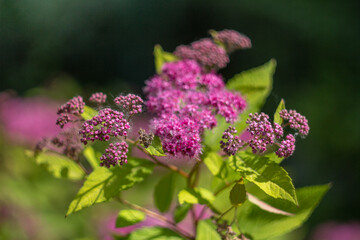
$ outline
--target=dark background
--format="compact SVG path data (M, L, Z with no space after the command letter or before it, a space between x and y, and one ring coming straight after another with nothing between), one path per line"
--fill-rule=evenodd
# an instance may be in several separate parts
M225 79L249 68L259 66L274 57L278 62L273 91L264 107L265 112L272 114L281 98L285 99L288 108L296 109L308 117L311 128L310 134L305 141L299 141L295 155L283 163L293 177L296 187L333 182L332 188L307 224L310 228L321 222L332 220L345 222L360 219L360 173L359 145L360 125L358 82L360 60L359 1L312 1L266 0L250 1L188 0L184 1L136 0L89 0L85 1L63 0L50 1L38 0L0 0L0 90L15 89L22 97L40 93L39 86L56 87L55 81L71 81L71 92L88 94L102 90L112 95L130 91L140 93L146 79L155 73L152 53L154 44L161 44L166 51L173 51L177 45L186 44L206 36L209 29L235 29L252 38L253 49L234 53L227 68L221 71ZM64 98L59 88L57 97Z

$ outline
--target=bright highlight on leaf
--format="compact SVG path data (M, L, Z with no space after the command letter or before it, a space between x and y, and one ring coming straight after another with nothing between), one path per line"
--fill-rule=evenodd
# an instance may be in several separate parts
M203 220L198 223L196 238L196 240L221 240L221 238L219 234L218 234L216 230L216 226L209 220Z
M155 136L153 141L151 145L147 148L144 149L151 155L156 156L166 156L166 154L164 154L164 150L163 150L160 138L157 136Z
M186 203L193 204L211 204L215 199L215 198L212 192L206 189L202 188L196 188L192 189L188 188L180 191L178 195L178 199L180 204Z
M229 164L232 168L243 176L247 180L255 184L268 195L275 198L287 200L291 202L296 205L298 205L297 199L294 186L293 187L292 181L287 172L281 167L277 164L263 157L254 155L244 152L239 152L238 154L229 158Z
M116 227L119 228L133 225L146 219L146 214L142 212L137 210L128 209L126 210L122 210L120 211L116 220Z
M285 109L285 102L282 98L274 114L274 123L276 123L280 125L283 123L283 119L281 118L279 112L280 114L280 111Z
M98 114L98 113L99 112L94 109L86 105L84 107L84 111L81 115L81 116L84 120L88 120L91 119Z

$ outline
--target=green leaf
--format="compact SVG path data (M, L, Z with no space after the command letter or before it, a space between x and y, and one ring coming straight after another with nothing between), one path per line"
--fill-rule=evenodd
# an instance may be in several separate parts
M88 120L91 119L98 114L98 113L99 112L94 109L86 105L84 107L84 111L81 115L81 116L84 120Z
M160 45L155 45L154 49L155 65L156 72L159 74L162 72L162 67L164 63L168 62L172 62L178 60L178 58L174 55L171 53L164 51Z
M182 240L183 238L181 237L176 233L169 229L160 227L145 227L131 233L127 240Z
M287 201L274 199L266 196L262 200L277 208L287 212L294 213L294 216L285 216L264 211L257 206L248 201L244 203L242 207L239 210L239 224L241 227L242 232L248 234L252 239L263 240L278 236L289 232L301 226L309 217L324 195L329 189L329 185L320 185L318 186L306 187L299 189L296 191L299 203L299 207L297 207Z
M210 130L211 129L206 129L204 133L204 144L211 150L215 152L218 152L220 149L220 141L224 132L229 126L230 124L226 122L225 118L218 116L216 117L217 121L217 126L214 128Z
M118 166L110 168L109 169L104 167L96 168L88 177L74 199L70 204L66 216L72 213L82 210L82 209L93 205L97 203L108 201L119 194L122 191L130 188L137 183L143 181L146 176L152 173L154 165L153 163L147 160L135 158L129 158L128 163L122 166L123 167Z
M262 190L271 197L288 200L296 205L298 204L294 186L293 187L292 181L287 172L281 167L277 164L264 157L254 155L249 153L243 152L239 152L238 154L229 158L229 164L234 170L238 172L247 180L254 183Z
M100 162L98 158L96 156L95 150L90 146L88 146L84 149L83 154L84 156L87 160L93 169L100 167Z
M204 162L207 167L211 173L215 176L219 174L220 173L222 168L224 164L224 161L223 161L221 156L218 154L214 152L210 152L204 159Z
M160 138L157 136L155 136L153 141L151 145L147 148L144 149L151 155L158 156L167 156L164 153L161 142Z
M130 209L126 209L128 210L121 210L118 215L116 221L116 227L118 228L130 226L140 222L144 221L146 217L146 214L143 212L136 210Z
M285 108L285 103L283 99L282 98L274 114L274 123L276 123L280 125L283 123L283 119L281 118L279 114L281 110L284 110Z
M285 158L281 158L277 156L275 152L271 152L273 153L270 153L263 156L266 157L270 160L278 164L282 162L284 159Z
M270 93L272 89L273 79L273 75L275 71L276 66L276 62L273 58L270 61L261 66L248 70L236 75L231 79L227 82L227 88L231 90L235 90L241 92L245 98L247 102L247 108L240 116L241 120L236 124L236 129L240 132L244 130L246 126L245 120L247 119L249 113L257 112L260 111L266 99Z
M174 173L171 173L161 178L157 185L155 186L154 195L154 199L155 205L159 210L161 212L167 212L169 209L173 196L175 184L175 177Z
M85 173L78 164L77 164L71 159L59 154L48 152L41 152L35 156L35 160L37 164L43 167L55 177L58 178L63 178L73 180L80 180L84 178L85 174Z
M221 240L221 238L217 231L216 230L216 226L209 220L203 220L198 223L197 229L196 240Z
M233 187L230 192L230 201L232 205L237 207L242 205L246 200L246 191L245 186L243 181L239 182L237 182Z
M186 216L192 205L187 203L183 203L185 204L178 205L174 211L173 220L177 223L181 222Z
M212 192L204 188L195 188L193 189L188 188L181 190L178 195L178 199L180 204L186 203L193 204L211 204L215 199L215 197Z

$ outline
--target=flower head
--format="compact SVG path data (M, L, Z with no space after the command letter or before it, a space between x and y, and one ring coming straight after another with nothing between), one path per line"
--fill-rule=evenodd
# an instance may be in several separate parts
M294 110L289 110L283 109L285 110L280 111L280 117L286 121L288 121L290 128L297 130L303 136L309 135L308 134L310 129L308 123L308 121L305 116L302 115Z
M105 103L107 98L107 95L101 92L97 92L97 93L92 94L89 99L89 101L94 103L101 104Z
M228 52L231 52L238 49L242 49L251 48L251 40L246 36L234 30L230 30L226 29L219 32L214 32L212 35L214 39L224 44Z
M235 128L233 127L229 127L229 128L225 130L223 134L222 139L227 140L226 142L224 141L220 141L221 147L226 154L230 156L231 155L235 155L239 148L240 148L244 145L244 141L240 140L240 137L238 136L234 136L237 132Z
M126 96L120 96L114 99L115 104L116 104L125 110L131 115L135 114L140 113L142 112L142 108L143 100L138 96L133 94L129 94Z
M84 108L85 104L82 97L80 96L78 96L73 98L64 104L59 108L57 114L66 113L72 114L79 115L84 112Z
M106 149L104 154L101 156L100 161L101 161L100 166L104 166L108 168L112 166L121 165L128 162L127 161L127 157L128 147L127 143L123 142L118 142L114 143L110 143L108 148Z
M286 158L290 156L294 153L295 149L295 138L292 134L288 134L286 137L286 139L282 140L279 148L276 152L276 153L279 157L283 157Z

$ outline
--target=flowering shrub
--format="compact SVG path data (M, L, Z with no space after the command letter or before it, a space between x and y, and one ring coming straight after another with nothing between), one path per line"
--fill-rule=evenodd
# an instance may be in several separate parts
M300 226L310 215L330 186L324 185L295 189L287 172L279 164L294 153L296 140L307 135L310 129L306 117L293 110L287 110L282 99L272 119L260 110L272 87L272 78L276 63L272 60L262 66L240 73L225 83L218 71L229 63L229 54L233 51L252 47L250 39L234 30L210 31L212 37L177 47L174 53L165 52L157 45L154 52L157 73L146 81L144 89L145 99L133 94L117 96L112 103L103 92L94 93L89 100L93 107L87 106L81 96L74 97L58 109L58 119L55 123L63 129L57 137L39 142L34 155L37 163L42 164L56 177L84 182L69 207L66 216L98 203L114 200L119 202L126 208L119 212L115 227L130 229L132 231L117 231L120 239L154 239L158 236L174 239L267 239L284 234ZM154 167L165 168L170 172L166 175L156 174L160 178L154 189L154 206L149 209L127 200L124 191L143 181L154 171ZM131 117L142 114L145 110L152 115L148 132L142 129L134 130L139 133L136 138L129 138L129 132L133 130ZM191 218L191 227L183 228L181 222L186 218ZM151 218L164 224L140 224ZM174 180L180 177L186 180L184 184Z

